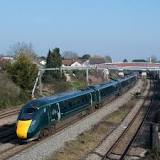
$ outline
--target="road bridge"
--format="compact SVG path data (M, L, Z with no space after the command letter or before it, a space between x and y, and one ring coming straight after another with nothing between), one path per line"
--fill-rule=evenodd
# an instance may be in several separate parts
M99 68L105 68L119 70L131 70L135 71L133 70L138 71L136 70L143 71L159 71L160 69L160 63L156 63L144 62L117 62L113 63L109 63L97 64L95 66Z

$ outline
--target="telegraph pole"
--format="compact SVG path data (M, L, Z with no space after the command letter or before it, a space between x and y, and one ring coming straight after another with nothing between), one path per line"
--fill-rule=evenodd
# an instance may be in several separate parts
M42 97L42 71L40 71L39 81L40 89L40 94Z
M87 84L89 84L88 75L88 67L86 70L86 80Z

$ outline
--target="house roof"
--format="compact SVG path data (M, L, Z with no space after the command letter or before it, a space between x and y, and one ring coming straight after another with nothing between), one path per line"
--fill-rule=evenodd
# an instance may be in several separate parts
M63 61L62 59L62 64L66 66L69 66L75 62L75 60L69 59L64 59Z
M78 62L80 64L84 63L86 60L82 59L75 59L77 60L71 59L64 59L63 61L62 59L62 64L66 66L71 66L73 63Z

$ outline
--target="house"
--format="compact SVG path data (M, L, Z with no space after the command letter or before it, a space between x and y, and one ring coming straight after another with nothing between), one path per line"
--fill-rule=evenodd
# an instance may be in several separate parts
M11 56L0 56L0 61L13 61L15 59Z
M71 66L75 61L71 59L63 59L62 62L62 66Z
M89 60L79 59L75 60L69 59L66 59L62 60L62 66L66 66L79 67L86 67L90 65L89 62Z
M70 65L72 66L70 67L82 67L82 64L80 62L76 61Z
M46 65L46 60L41 60L39 63L42 65Z
M37 58L37 63L40 65L45 66L46 64L46 58L43 56Z

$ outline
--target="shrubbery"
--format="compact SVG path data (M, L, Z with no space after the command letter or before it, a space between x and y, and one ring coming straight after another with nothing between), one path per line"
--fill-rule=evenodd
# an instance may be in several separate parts
M11 78L13 81L14 82L22 89L26 91L28 91L32 89L34 84L34 82L36 78L38 71L37 65L32 63L32 62L29 56L24 54L20 54L17 58L15 62L8 67L8 73L9 73Z
M29 55L25 54L26 53L22 53L18 55L15 61L16 62L4 64L2 65L4 68L1 67L2 69L0 73L0 106L1 108L7 106L14 106L22 103L27 101L31 96L31 92L38 72L37 64L33 64L32 60Z
M7 74L3 72L0 72L0 108L5 108L5 106L16 105L18 105L19 104L21 100L20 99L21 95L21 91L20 87L17 86L9 79Z

